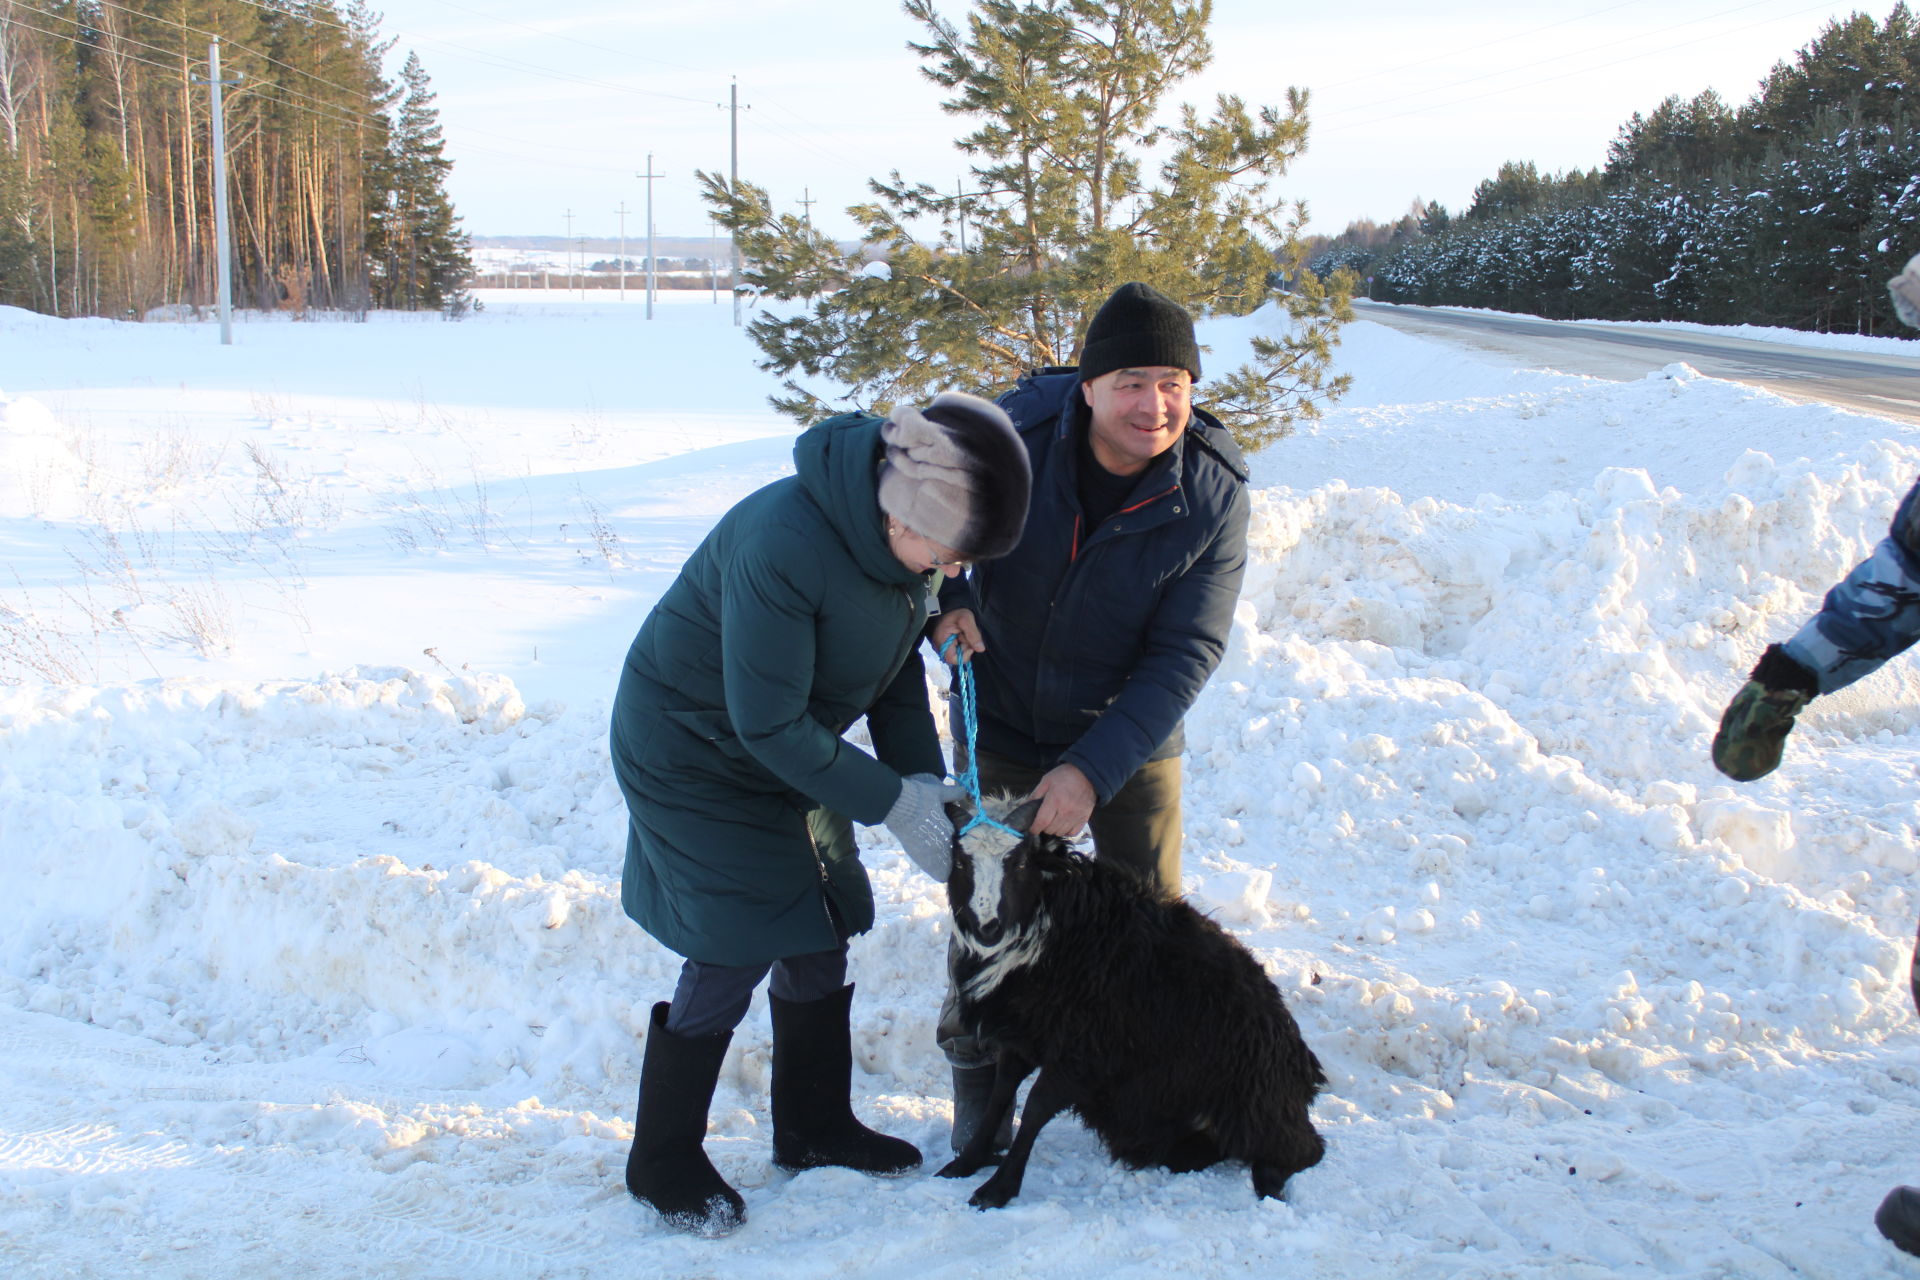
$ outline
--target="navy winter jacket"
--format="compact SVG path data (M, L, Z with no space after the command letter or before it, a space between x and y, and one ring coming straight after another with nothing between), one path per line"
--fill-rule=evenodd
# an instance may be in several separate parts
M1244 460L1226 428L1198 408L1180 439L1145 470L1120 508L1096 527L1087 527L1077 490L1077 439L1089 416L1077 371L1046 370L1025 378L999 401L1021 433L1032 462L1032 501L1022 541L1010 556L976 565L967 578L944 584L941 607L974 609L987 649L976 657L980 748L1038 768L1071 761L1086 775L1103 804L1146 762L1176 755L1184 748L1181 720L1222 657L1245 567L1249 504Z

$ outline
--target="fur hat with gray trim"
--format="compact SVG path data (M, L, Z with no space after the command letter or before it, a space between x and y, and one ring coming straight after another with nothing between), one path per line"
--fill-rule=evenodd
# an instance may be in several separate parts
M1889 290L1897 314L1904 324L1920 329L1920 255L1915 255L1906 265L1903 271L1889 282Z
M924 408L897 407L880 429L886 452L877 478L879 508L909 528L971 560L993 559L1009 553L1020 540L1027 513L1031 480L1028 454L1006 413L993 403L964 393L943 392Z

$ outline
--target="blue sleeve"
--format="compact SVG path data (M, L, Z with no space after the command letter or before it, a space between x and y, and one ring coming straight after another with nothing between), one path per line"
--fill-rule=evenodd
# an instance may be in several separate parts
M1888 533L1871 554L1828 592L1821 611L1782 646L1788 656L1815 673L1821 694L1832 693L1864 677L1920 640L1920 521L1920 486L1918 482L1902 501Z

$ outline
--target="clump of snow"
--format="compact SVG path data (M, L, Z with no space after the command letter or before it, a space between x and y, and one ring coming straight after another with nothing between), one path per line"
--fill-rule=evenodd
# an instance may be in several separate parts
M317 1275L898 1274L937 1260L971 1274L1602 1275L1903 1275L1870 1218L1887 1186L1911 1179L1920 1041L1906 981L1920 854L1920 683L1903 660L1806 713L1777 774L1741 787L1713 772L1705 751L1720 710L1763 645L1788 633L1877 538L1920 465L1913 427L1773 397L1676 367L1625 384L1504 368L1363 322L1340 347L1355 395L1255 460L1250 569L1223 665L1188 719L1186 892L1261 956L1331 1077L1315 1112L1330 1153L1277 1203L1254 1201L1243 1170L1126 1172L1070 1122L1047 1129L1017 1208L983 1215L965 1205L971 1183L770 1168L770 1024L759 1002L734 1038L710 1119L708 1151L748 1200L748 1228L721 1243L672 1236L619 1189L649 1006L669 994L679 962L626 921L617 898L626 819L606 761L605 717L627 639L690 548L728 504L786 469L791 426L772 416L728 306L674 298L648 323L638 309L511 294L466 323L246 326L223 354L202 327L52 321L0 310L0 339L17 358L0 446L54 445L37 470L0 472L0 646L12 683L0 687L0 1163L0 1230L37 1274ZM877 829L860 832L880 920L853 948L856 1108L940 1161L949 1117L946 1066L934 1043L947 925L944 897ZM1225 368L1266 316L1205 325L1209 367ZM51 432L13 430L14 405L58 405Z
M40 402L30 397L10 397L0 390L0 432L22 436L49 436L57 434L58 426L53 414Z

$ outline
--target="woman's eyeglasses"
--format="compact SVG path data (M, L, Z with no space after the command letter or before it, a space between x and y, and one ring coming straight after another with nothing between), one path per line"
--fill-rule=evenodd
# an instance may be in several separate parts
M922 539L929 551L937 553L929 558L929 565L936 568L956 567L965 568L971 561L955 552L950 552L928 539Z
M928 563L931 568L966 568L970 563L969 559L936 543L929 538L904 525L889 520L888 529L890 536L908 536L919 540L929 553Z

